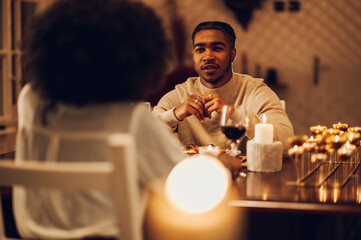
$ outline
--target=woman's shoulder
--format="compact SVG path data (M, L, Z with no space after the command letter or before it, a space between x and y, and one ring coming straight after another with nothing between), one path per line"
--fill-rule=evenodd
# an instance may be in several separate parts
M152 122L155 118L151 112L151 111L147 105L143 102L135 103L131 110L130 122L131 124L133 123L144 124L144 122Z
M26 83L22 88L19 94L18 101L18 102L22 102L23 100L27 100L26 101L38 99L38 95L34 90L31 84L30 83Z

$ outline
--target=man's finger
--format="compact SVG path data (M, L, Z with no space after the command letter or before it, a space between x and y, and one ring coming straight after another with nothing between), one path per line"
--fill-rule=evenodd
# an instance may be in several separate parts
M191 114L195 116L195 117L201 121L202 119L203 121L203 114L200 113L198 109L194 106L192 104L190 111Z

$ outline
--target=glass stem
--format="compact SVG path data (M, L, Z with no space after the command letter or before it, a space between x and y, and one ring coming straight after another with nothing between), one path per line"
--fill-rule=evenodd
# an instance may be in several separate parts
M230 155L233 156L237 156L238 154L238 145L236 141L232 141L230 145L231 147L230 151L231 149Z

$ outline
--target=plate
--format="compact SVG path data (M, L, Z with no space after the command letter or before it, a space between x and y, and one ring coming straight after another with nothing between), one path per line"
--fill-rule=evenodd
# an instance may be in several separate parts
M184 153L188 155L190 155L199 154L194 150L183 150Z

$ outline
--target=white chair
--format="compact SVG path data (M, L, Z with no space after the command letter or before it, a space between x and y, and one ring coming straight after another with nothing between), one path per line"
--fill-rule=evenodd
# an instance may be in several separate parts
M105 190L111 190L113 196L116 213L116 219L120 230L118 238L126 240L142 240L142 214L141 209L138 204L141 202L138 190L136 164L135 157L134 138L129 134L115 134L108 137L108 143L111 149L112 161L104 162L49 162L25 161L21 163L16 163L12 160L0 160L0 186L7 186L19 185L26 186L32 186L53 187L66 190L94 189ZM2 207L0 203L0 239L6 239L2 214Z

